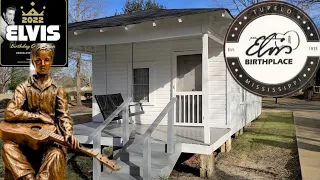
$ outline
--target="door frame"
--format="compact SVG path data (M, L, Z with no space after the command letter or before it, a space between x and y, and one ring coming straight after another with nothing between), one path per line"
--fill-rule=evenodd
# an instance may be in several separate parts
M176 97L176 90L177 72L177 57L182 55L186 55L203 54L201 49L187 49L183 50L178 50L172 51L172 62L171 64L172 68L171 73L171 98ZM203 120L202 123L177 123L176 120L176 107L174 104L173 113L173 117L174 125L185 126L204 126ZM202 91L203 93L203 90ZM203 101L202 102L203 104ZM203 111L202 112L203 114Z

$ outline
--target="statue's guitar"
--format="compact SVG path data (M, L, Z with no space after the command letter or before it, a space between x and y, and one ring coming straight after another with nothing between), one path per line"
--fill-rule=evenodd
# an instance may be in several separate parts
M80 152L95 158L101 163L107 167L115 171L121 170L118 164L110 160L106 157L91 149L85 148L86 147L81 147L77 149L73 149L68 142L64 140L64 137L55 133L56 129L54 125L39 123L13 123L2 121L0 124L0 138L3 140L9 140L14 142L20 144L26 145L32 149L37 150L42 146L48 143L55 142L66 147Z

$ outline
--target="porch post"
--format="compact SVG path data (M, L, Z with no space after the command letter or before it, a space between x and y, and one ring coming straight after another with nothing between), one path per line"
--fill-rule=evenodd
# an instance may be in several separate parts
M122 117L123 123L122 121L123 127L123 145L124 145L128 142L130 134L129 129L129 109L128 111L129 107L127 105L122 111Z
M171 107L168 113L168 117L167 130L167 153L174 153L174 147L173 140L174 128L173 109L174 107ZM176 104L172 105L174 106Z
M210 144L210 136L209 117L209 85L208 62L208 56L209 58L208 51L209 51L208 46L208 37L209 39L208 33L204 33L202 37L202 93L203 91L202 100L202 114L203 118L202 119L204 127L204 143L206 144Z
M97 159L93 158L93 180L99 180L101 175L101 164ZM93 148L96 152L101 153L101 132L100 132L98 133L97 133L93 140Z

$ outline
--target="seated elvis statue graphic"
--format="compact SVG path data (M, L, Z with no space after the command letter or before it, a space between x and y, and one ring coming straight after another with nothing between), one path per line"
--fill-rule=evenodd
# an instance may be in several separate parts
M55 46L49 43L37 43L32 45L31 52L32 63L35 68L36 73L20 84L16 88L13 97L9 102L5 111L5 120L0 123L0 138L4 141L2 149L2 156L5 167L5 180L17 179L28 180L63 180L67 178L65 176L67 148L72 149L93 157L101 163L112 170L118 171L121 168L117 164L106 157L93 150L82 147L74 135L73 130L74 124L69 112L67 99L65 90L57 85L53 79L48 74L54 60L55 50Z
M16 87L14 94L5 111L5 117L6 127L2 127L1 131L4 142L2 150L2 155L6 170L7 171L5 176L12 175L14 179L51 179L49 180L65 179L66 153L66 147L52 143L45 143L40 147L34 148L34 143L30 141L29 146L24 143L19 143L19 136L16 135L4 134L5 129L16 123L29 123L39 121L44 125L52 127L58 135L62 135L69 144L74 148L79 148L80 144L73 134L73 122L70 116L68 108L68 103L64 89L58 87L52 78L48 76L49 71L53 61L55 49L54 45L43 43L39 43L34 45L31 51L31 55L32 63L35 68L36 73L27 80ZM23 124L13 127L17 134L22 133L27 133ZM21 141L25 142L26 140L21 137ZM13 178L5 177L8 180ZM19 128L23 132L19 132Z

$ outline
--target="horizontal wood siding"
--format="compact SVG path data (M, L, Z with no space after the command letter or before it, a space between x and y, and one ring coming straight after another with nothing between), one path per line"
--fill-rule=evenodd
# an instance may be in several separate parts
M247 109L246 116L247 120L246 123L248 123L255 119L261 114L262 106L262 98L251 93L247 91Z
M246 115L241 110L240 97L241 87L236 83L227 71L222 53L221 46L210 40L209 49L209 117L211 127L231 127L235 131L261 114L261 98L246 91ZM155 88L154 105L150 106L144 106L145 114L133 119L138 123L147 124L151 124L170 100L171 92L171 69L172 55L173 51L193 50L197 50L201 49L201 37L188 38L162 41L158 41L139 43L134 43L134 62L153 62L155 70L154 80ZM105 46L96 46L96 52L93 57L93 94L120 93L123 95L124 99L128 97L128 65L132 59L132 43L127 44L111 45L106 46L107 54L105 54ZM102 121L102 117L99 113L98 107L93 99L93 111L94 121ZM167 124L167 116L162 123ZM245 115L247 118L240 118ZM229 125L226 124L228 119ZM228 97L226 95L228 89ZM227 100L229 103L227 108ZM108 60L106 64L106 57Z
M154 104L152 105L144 106L145 114L132 118L138 123L147 124L151 124L171 99L171 83L172 79L171 74L171 67L173 51L194 50L199 50L201 47L201 38L200 37L185 38L168 40L147 42L134 43L133 47L134 49L133 57L134 63L145 62L152 62L154 66ZM104 82L100 84L96 84L94 88L101 87L103 83L106 85L106 91L108 94L113 93L121 93L125 99L128 97L128 79L128 72L129 65L132 61L132 46L131 42L126 44L112 45L107 45L107 65L106 72L107 78ZM105 61L105 59L98 55L96 61ZM102 70L96 66L94 66L93 72ZM163 120L161 124L167 124L167 115ZM97 49L97 51L104 51L104 49ZM98 52L98 54L103 54L103 52Z
M227 100L228 106L228 111L227 109L228 115L228 120L230 123L231 133L234 133L243 127L247 124L255 119L261 114L262 104L262 98L251 93L243 89L233 78L229 72L227 72L228 86L230 86L228 89L228 97L227 95L228 101ZM241 97L243 91L245 96L244 102L242 102Z
M214 41L209 38L209 61L208 65L209 73L208 71L209 77L209 122L211 127L227 127L226 102L226 66L224 61L223 52L223 46Z
M96 51L98 51L94 54L93 55L92 64L93 72L92 70L93 76L93 95L105 94L106 92L106 83L107 79L106 74L106 70L105 51L105 46L96 46ZM102 122L103 120L103 118L101 114L98 106L95 100L95 98L93 98L92 111L93 121L98 122Z
M238 83L236 82L228 71L227 74L228 78L228 82L227 83L229 87L228 93L227 98L228 96L228 112L227 110L229 117L229 127L231 127L231 131L236 131L240 129L240 128L244 126L245 119L244 115L245 116L243 109L244 104L241 104L241 97L242 89Z

